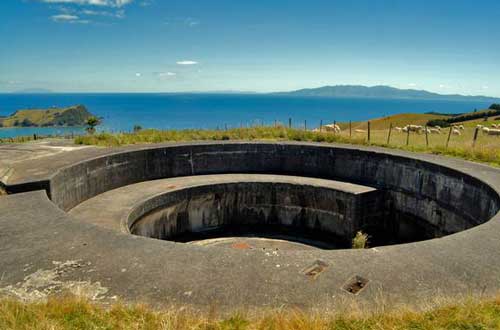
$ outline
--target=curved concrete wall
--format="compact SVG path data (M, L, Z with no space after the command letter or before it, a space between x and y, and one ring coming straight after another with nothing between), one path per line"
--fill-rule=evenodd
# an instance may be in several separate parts
M258 173L283 174L324 178L350 182L373 186L387 191L393 208L401 219L423 218L436 229L435 237L466 229L489 220L500 208L499 196L492 188L479 180L462 172L440 165L415 159L393 155L389 152L377 152L353 148L313 144L259 143L216 143L212 144L195 144L155 147L109 155L83 162L61 170L50 179L50 193L52 201L64 210L68 210L83 201L105 191L125 185L142 181L168 177L207 174L234 173Z
M216 231L220 234L225 231L282 233L301 238L308 237L312 240L320 240L334 247L349 246L352 236L366 224L384 231L384 194L370 188L363 193L341 191L331 187L324 187L278 182L234 182L232 183L202 185L174 191L159 195L136 207L129 216L128 221L130 232L137 235L160 239L177 240L187 236L195 238L210 235L209 231Z

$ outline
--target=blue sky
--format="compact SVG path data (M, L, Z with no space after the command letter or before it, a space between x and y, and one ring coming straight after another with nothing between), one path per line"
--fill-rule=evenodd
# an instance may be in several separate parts
M277 91L337 84L390 85L401 88L425 89L441 93L482 94L500 97L500 0L344 0L190 0L0 0L0 91L11 91L28 88L42 88L67 92L155 92L239 90L244 91Z

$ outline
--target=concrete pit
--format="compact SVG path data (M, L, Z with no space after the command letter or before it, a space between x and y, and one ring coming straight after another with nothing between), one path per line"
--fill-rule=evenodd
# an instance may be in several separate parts
M204 181L208 176L191 177L198 182L196 186L181 188L156 196L139 204L128 218L129 229L132 234L159 239L180 242L193 242L199 245L210 246L216 245L243 249L244 243L250 248L254 247L283 249L290 248L297 249L309 246L326 249L350 248L352 239L359 230L370 235L370 246L378 246L426 239L437 232L422 219L413 219L401 226L387 206L390 205L383 192L370 187L343 183L336 181L284 176L239 174L210 176L211 183ZM157 184L152 180L151 185Z

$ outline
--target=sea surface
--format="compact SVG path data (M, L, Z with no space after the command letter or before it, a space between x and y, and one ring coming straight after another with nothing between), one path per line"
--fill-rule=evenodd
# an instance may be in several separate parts
M252 125L273 124L275 120L282 123L288 123L288 119L292 117L292 124L296 127L303 127L306 120L308 128L318 127L322 119L325 124L335 121L358 121L400 113L423 113L431 111L445 113L460 113L488 107L489 103L477 102L394 99L335 98L321 97L304 97L276 95L250 94L161 94L150 93L137 94L0 94L0 116L7 116L20 109L35 108L64 107L79 104L85 105L90 112L104 119L98 130L114 132L130 131L136 124L144 128L173 129L203 128L220 129ZM70 127L66 128L0 128L0 138L37 134L45 135L80 134L84 132L84 127Z

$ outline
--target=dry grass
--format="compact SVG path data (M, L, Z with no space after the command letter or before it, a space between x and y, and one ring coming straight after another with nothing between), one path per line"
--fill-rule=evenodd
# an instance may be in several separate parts
M483 162L500 167L500 137L490 136L480 133L474 147L472 145L474 127L466 127L460 136L451 135L448 148L446 142L448 137L447 130L443 130L443 135L428 134L428 147L425 134L411 133L407 144L407 135L393 130L389 144L387 145L388 129L372 129L370 142L367 141L367 133L358 133L353 130L351 136L348 130L343 130L341 134L307 131L296 129L290 129L282 127L254 127L250 128L232 129L226 131L214 130L170 130L166 131L146 130L135 133L112 134L104 133L77 137L74 141L78 144L105 146L116 146L141 143L150 143L205 140L247 140L294 141L333 142L366 145L374 145L416 152L422 152L456 157L474 161Z
M241 329L256 330L265 329L288 330L351 329L370 330L393 329L500 329L500 298L488 300L470 300L422 312L418 312L406 309L398 311L360 314L358 311L339 314L326 314L286 310L270 311L251 316L241 313L226 317L218 317L213 313L194 313L183 309L153 310L143 306L128 306L117 304L108 308L99 307L77 298L61 298L42 303L22 303L12 300L0 300L0 330L33 330L92 329L169 329L181 330L188 329L234 330Z
M369 236L366 234L360 231L358 231L352 241L352 248L355 249L363 249L367 248L368 244L368 240Z
M375 130L379 130L388 129L391 123L394 127L397 126L402 127L408 124L421 125L425 125L428 121L438 119L445 119L450 117L441 115L429 114L423 114L407 113L405 114L397 114L385 117L377 118L370 120L371 128ZM362 121L360 122L352 122L351 125L352 129L367 129L367 121ZM343 130L347 130L349 127L349 123L338 123Z

